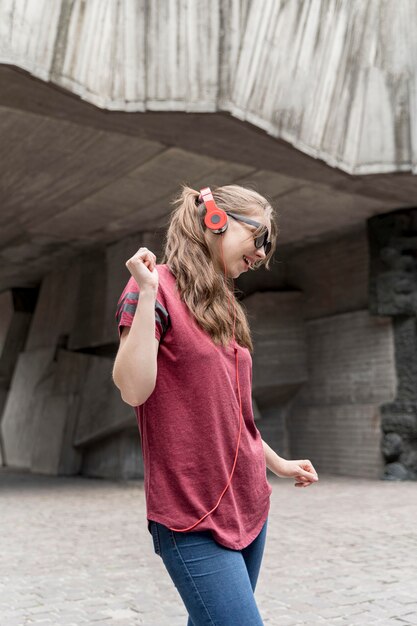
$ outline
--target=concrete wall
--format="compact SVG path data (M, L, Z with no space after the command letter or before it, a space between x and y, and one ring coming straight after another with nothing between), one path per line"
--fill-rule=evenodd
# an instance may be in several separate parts
M253 372L254 409L258 427L266 441L282 456L289 458L310 458L319 471L377 478L382 470L380 406L395 397L396 379L392 325L388 318L372 317L367 310L368 292L368 244L365 232L360 231L329 242L281 252L279 291L259 290L243 299L254 339ZM96 476L133 477L143 473L139 433L132 408L124 404L111 379L112 366L118 343L118 336L114 317L117 300L129 277L125 262L143 244L161 257L162 233L150 232L135 235L78 258L77 262L55 270L44 277L26 341L15 356L15 364L1 424L6 464L52 475L82 473ZM10 330L13 314L8 297L3 296L5 328Z
M105 2L86 2L82 0L1 0L0 21L2 28L1 62L15 65L71 91L99 107L129 111L226 111L265 130L273 136L282 138L308 154L351 173L359 174L395 171L417 171L417 85L415 24L417 19L417 4L408 1L384 0L334 0L296 1L212 0L208 2L152 0Z
M267 291L254 293L243 300L251 329L254 346L252 387L258 428L267 443L282 456L289 457L290 451L286 423L287 409L289 402L308 378L306 351L306 335L303 314L303 293L296 291Z
M292 404L287 423L290 435L291 454L297 458L310 458L317 467L324 472L356 476L381 477L384 464L381 451L381 420L379 406L395 397L396 384L393 333L390 319L372 318L368 311L364 310L307 322L308 381Z
M380 405L394 398L397 384L392 324L390 318L372 317L367 309L369 276L368 243L365 230L349 236L294 252L287 259L287 282L304 291L304 315L306 322L308 381L293 399L287 409L288 440L291 456L295 458L310 458L317 470L324 472L377 478L381 476L384 464L381 449L381 424Z
M143 472L139 433L133 409L122 401L111 376L114 357L117 349L118 337L115 315L117 301L130 275L124 263L140 246L145 245L160 255L161 237L154 233L144 233L123 240L116 244L98 249L89 255L81 255L77 260L46 275L42 283L30 326L19 345L11 340L20 319L13 309L8 292L3 294L0 303L3 309L1 336L2 352L1 365L14 359L14 366L1 369L10 372L10 389L4 384L5 403L1 423L4 464L40 473L67 475L81 473L97 476L130 477L141 476Z
M20 353L24 346L27 336L32 317L33 309L36 303L37 289L15 289L5 291L0 294L0 466L6 463L4 442L1 428L2 418L6 404L12 379Z
M274 393L264 388L258 403L262 417L257 424L265 440L284 458L308 458L323 472L376 478L382 476L384 464L381 449L381 407L395 396L397 385L393 329L390 318L373 316L368 312L370 255L366 226L352 233L319 243L278 248L276 261L270 273L244 275L240 287L252 294L243 301L250 303L249 312L255 344L254 367L259 369L253 380L264 378L263 385L267 387L272 377ZM298 382L285 397L285 378L291 379L298 372ZM290 294L299 306L288 308ZM269 306L263 305L263 299L272 304L273 313L268 316ZM259 282L267 290L259 294ZM260 314L265 308L265 321ZM270 363L279 364L277 371ZM302 342L293 342L297 335ZM279 336L287 341L277 341ZM270 294L274 287L278 292Z

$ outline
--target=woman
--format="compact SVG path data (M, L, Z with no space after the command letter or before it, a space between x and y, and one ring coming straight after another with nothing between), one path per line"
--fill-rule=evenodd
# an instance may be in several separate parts
M119 300L117 312L120 346L114 365L113 378L124 401L134 407L140 431L145 473L144 478L148 525L155 551L162 559L189 613L188 626L217 625L257 626L263 623L254 596L264 548L272 488L267 481L266 464L279 476L295 477L295 486L305 487L319 479L310 461L288 461L279 457L262 439L253 419L251 395L253 345L245 312L233 293L233 280L243 272L265 265L267 269L275 248L277 232L273 208L256 191L230 184L211 191L208 187L200 192L184 186L171 215L162 263L157 265L155 254L143 247L125 263L131 276Z

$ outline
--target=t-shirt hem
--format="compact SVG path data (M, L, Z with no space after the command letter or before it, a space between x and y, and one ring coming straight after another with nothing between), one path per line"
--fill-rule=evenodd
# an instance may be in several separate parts
M268 495L266 506L260 519L250 534L248 534L243 542L237 543L223 541L218 535L215 529L205 529L210 530L216 542L227 548L235 550L241 550L247 547L258 536L268 516L270 508L270 493ZM169 527L173 525L166 517L150 514L147 517L148 530L151 534L150 526L149 528L150 521L154 521ZM198 525L195 529L198 530Z
M240 543L222 542L221 538L217 537L215 532L213 532L213 536L217 542L227 548L235 550L242 550L251 544L254 540L259 534L268 516L270 508L270 500L268 497L266 508L263 513L259 521L256 525L251 533L247 535L245 540Z

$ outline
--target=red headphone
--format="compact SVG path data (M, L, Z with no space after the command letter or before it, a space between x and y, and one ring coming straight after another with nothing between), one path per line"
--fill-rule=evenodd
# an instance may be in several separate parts
M227 228L228 217L224 210L220 209L215 202L211 191L209 187L200 190L200 197L203 201L206 208L206 214L204 218L204 222L207 227L215 233L218 234L223 233Z
M226 231L228 224L228 217L224 210L219 208L214 201L212 193L209 187L200 190L200 197L204 203L206 210L204 221L205 224L213 233L220 234ZM171 528L169 529L178 532L185 532L191 530L209 515L215 511L229 486L233 475L236 464L241 435L243 418L242 409L242 404L240 392L238 360L238 351L235 345L234 350L236 361L236 378L239 397L239 434L233 467L227 483L216 504L211 510L207 512L191 526L183 529ZM220 241L222 257L225 274L226 277L226 268L223 253L223 237ZM236 309L233 303L234 314L233 325L233 340L236 344L234 335L236 316ZM230 306L229 290L227 290L229 299L228 302Z

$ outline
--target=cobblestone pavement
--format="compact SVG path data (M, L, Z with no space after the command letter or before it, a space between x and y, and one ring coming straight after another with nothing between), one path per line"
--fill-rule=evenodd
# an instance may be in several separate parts
M117 482L97 479L36 476L3 468L0 472L1 547L0 594L0 626L42 625L186 626L187 616L185 608L159 557L153 551L152 539L147 529L143 481ZM265 554L256 592L257 601L265 624L277 626L310 625L386 625L417 624L417 484L320 475L320 482L304 489L295 489L292 481L269 475L268 479L273 488Z

